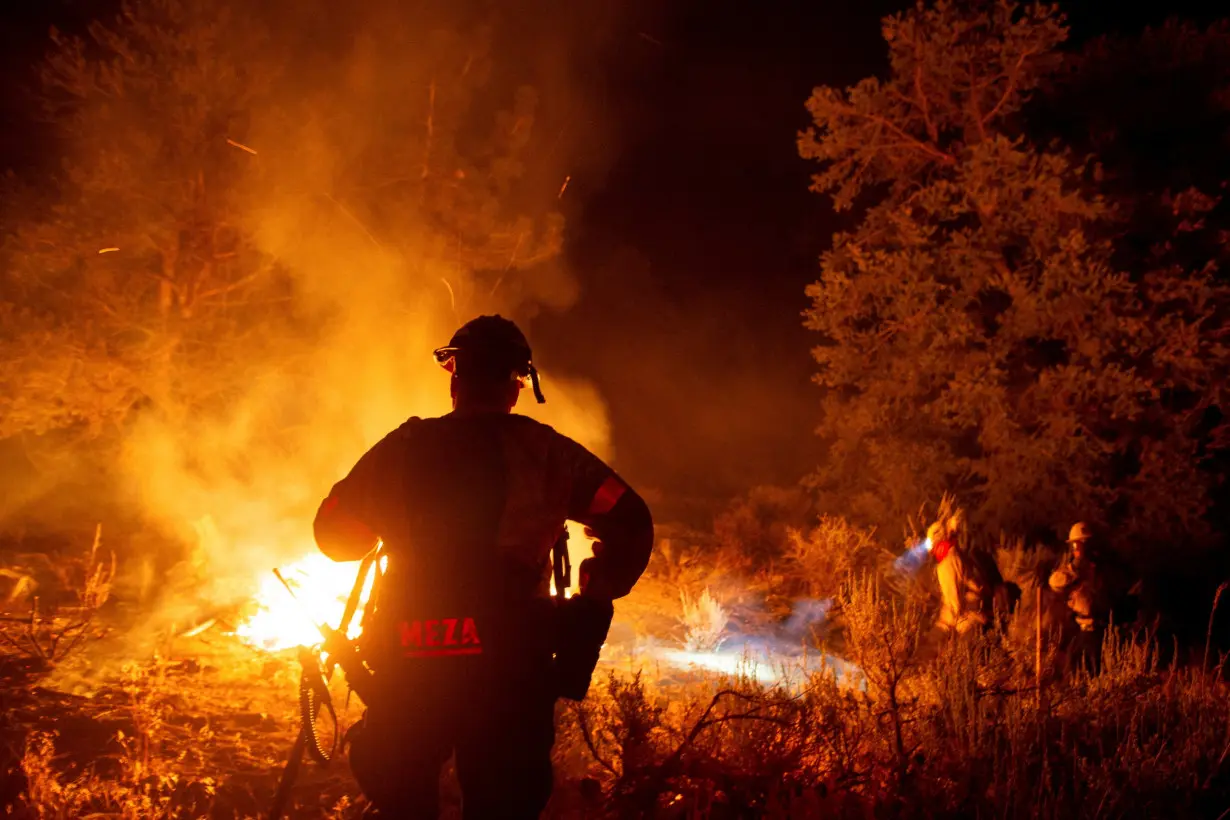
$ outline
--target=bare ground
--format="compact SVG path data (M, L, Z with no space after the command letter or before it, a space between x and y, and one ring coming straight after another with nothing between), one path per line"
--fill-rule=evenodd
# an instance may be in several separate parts
M207 633L201 637L177 640L167 653L97 674L89 656L41 681L18 663L9 662L0 691L0 748L5 773L0 801L15 817L36 816L32 802L74 804L71 795L56 799L54 782L79 785L90 795L76 810L110 816L127 816L143 807L155 816L234 818L266 815L298 727L297 699L299 668L294 653L260 654L227 636ZM295 789L291 817L343 816L358 792L341 760L326 768L305 762ZM335 699L343 728L359 717L361 705L339 691ZM50 738L54 752L40 758L37 740Z

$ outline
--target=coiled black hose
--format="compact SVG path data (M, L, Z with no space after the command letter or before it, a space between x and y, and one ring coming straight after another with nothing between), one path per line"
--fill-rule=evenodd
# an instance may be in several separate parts
M339 740L338 722L332 699L319 666L319 661L314 659L310 667L305 662L301 676L299 691L299 703L301 724L306 740L306 750L311 758L322 765L328 765L334 758ZM327 752L322 744L316 725L316 720L321 710L322 703L332 722L332 739Z

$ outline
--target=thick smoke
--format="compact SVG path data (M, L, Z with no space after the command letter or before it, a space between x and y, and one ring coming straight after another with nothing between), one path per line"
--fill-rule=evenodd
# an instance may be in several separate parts
M559 45L552 32L537 32L555 51L535 64L500 52L500 20L475 8L448 7L410 14L393 8L317 16L303 12L279 16L268 46L270 58L285 61L272 81L276 91L236 138L253 166L242 197L253 243L287 280L287 313L270 321L272 339L244 365L246 387L222 412L183 421L150 414L139 422L125 449L124 474L136 499L146 512L199 550L187 566L201 603L226 603L248 594L268 568L313 550L310 523L318 502L366 449L407 417L448 411L448 377L429 356L461 322L481 313L499 312L523 322L533 342L532 317L541 310L563 311L577 298L578 285L559 257L560 224L553 210L570 159L576 167L599 169L602 158L578 153L559 124L560 99L575 119L581 91L568 81L569 56L586 48L585 39ZM603 399L584 379L553 379L551 362L539 359L548 404L539 408L527 391L517 409L549 423L607 458L612 456ZM603 33L587 33L591 47ZM524 86L545 87L555 98Z

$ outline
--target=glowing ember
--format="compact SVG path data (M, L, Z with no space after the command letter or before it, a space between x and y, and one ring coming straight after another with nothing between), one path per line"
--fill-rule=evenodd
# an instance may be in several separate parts
M318 553L312 553L280 570L295 592L294 599L270 571L255 596L256 612L236 629L235 634L248 645L269 651L276 651L319 643L322 639L313 621L338 626L347 600L354 585L360 562L335 562ZM356 638L360 631L356 617L349 630L349 637ZM361 604L365 603L370 592L371 580L370 575L361 598Z

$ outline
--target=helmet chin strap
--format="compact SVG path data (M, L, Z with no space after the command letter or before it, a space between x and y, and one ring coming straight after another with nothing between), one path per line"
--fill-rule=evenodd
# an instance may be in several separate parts
M531 380L534 396L539 404L545 403L546 401L541 389L538 371L531 363L529 369L529 373Z

